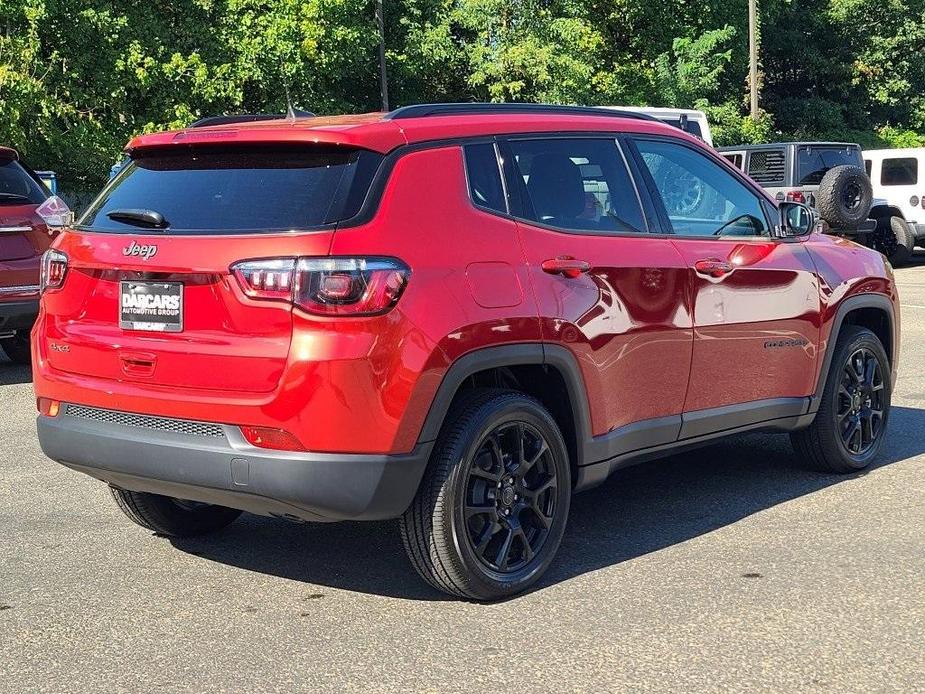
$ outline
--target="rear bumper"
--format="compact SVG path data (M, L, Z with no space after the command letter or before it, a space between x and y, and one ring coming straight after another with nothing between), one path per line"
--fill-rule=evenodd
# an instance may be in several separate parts
M35 322L39 309L39 303L37 299L33 300L0 301L0 334L13 331L30 330Z
M145 426L121 424L119 414L101 409L103 420L69 415L65 404L57 417L39 416L37 422L40 444L48 458L120 488L237 508L254 513L313 521L380 520L397 517L407 509L422 478L432 444L422 445L407 455L372 455L292 453L250 447L235 426L207 425L210 435L156 429L158 418L148 418ZM175 423L180 420L159 420L163 423Z

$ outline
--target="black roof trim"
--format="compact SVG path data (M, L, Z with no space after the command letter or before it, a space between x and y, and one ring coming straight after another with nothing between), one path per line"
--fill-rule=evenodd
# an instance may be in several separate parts
M261 113L259 114L251 114L229 115L205 117L196 121L189 126L191 128L196 128L217 126L238 123L277 120L282 120L290 117L289 114L275 114ZM313 112L296 110L293 114L297 117L315 117Z
M523 103L489 103L475 102L473 103L441 103L409 105L393 110L384 116L384 120L397 120L437 116L460 115L527 114L556 114L612 117L661 122L658 118L643 113L596 107L543 104Z

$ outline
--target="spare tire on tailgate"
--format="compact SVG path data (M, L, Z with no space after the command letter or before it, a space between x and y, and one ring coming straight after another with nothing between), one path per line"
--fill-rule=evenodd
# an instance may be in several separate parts
M868 218L873 202L872 186L869 178L864 170L855 166L843 165L831 168L821 180L816 196L816 208L820 216L834 228L854 228Z

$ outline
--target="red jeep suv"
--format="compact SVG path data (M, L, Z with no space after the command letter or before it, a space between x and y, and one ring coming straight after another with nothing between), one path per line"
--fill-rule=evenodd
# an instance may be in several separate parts
M236 122L137 137L126 148L132 160L44 257L42 304L33 343L39 438L47 456L108 483L119 506L135 523L168 536L215 532L245 511L303 521L400 519L401 536L414 567L434 587L469 599L495 599L526 589L548 569L563 536L572 493L598 484L617 468L755 428L790 432L800 457L828 471L848 472L869 466L883 444L899 350L897 289L889 266L878 252L816 232L807 207L776 201L701 141L646 116L609 110L537 105L435 104L367 115Z
M70 212L60 199L50 194L36 174L19 160L18 152L10 148L0 146L0 346L11 360L28 365L30 357L29 334L38 312L39 302L39 267L42 254L49 246L59 227L71 221Z

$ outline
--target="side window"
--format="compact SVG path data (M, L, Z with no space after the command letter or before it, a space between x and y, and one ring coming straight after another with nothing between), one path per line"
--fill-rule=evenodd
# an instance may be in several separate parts
M466 145L464 150L470 197L475 205L506 214L507 210L498 161L494 145L490 143Z
M886 186L893 186L916 185L918 181L918 162L916 158L892 158L882 160L881 179L881 185Z
M872 160L866 159L864 162L865 170L868 177L870 177L872 173Z
M660 195L675 234L698 236L766 236L770 234L760 197L742 182L716 162L689 147L665 141L637 140L636 145Z
M508 143L513 159L514 177L524 206L523 215L528 219L557 228L592 233L645 232L646 225L637 192L616 141L609 138L551 139L512 140Z

